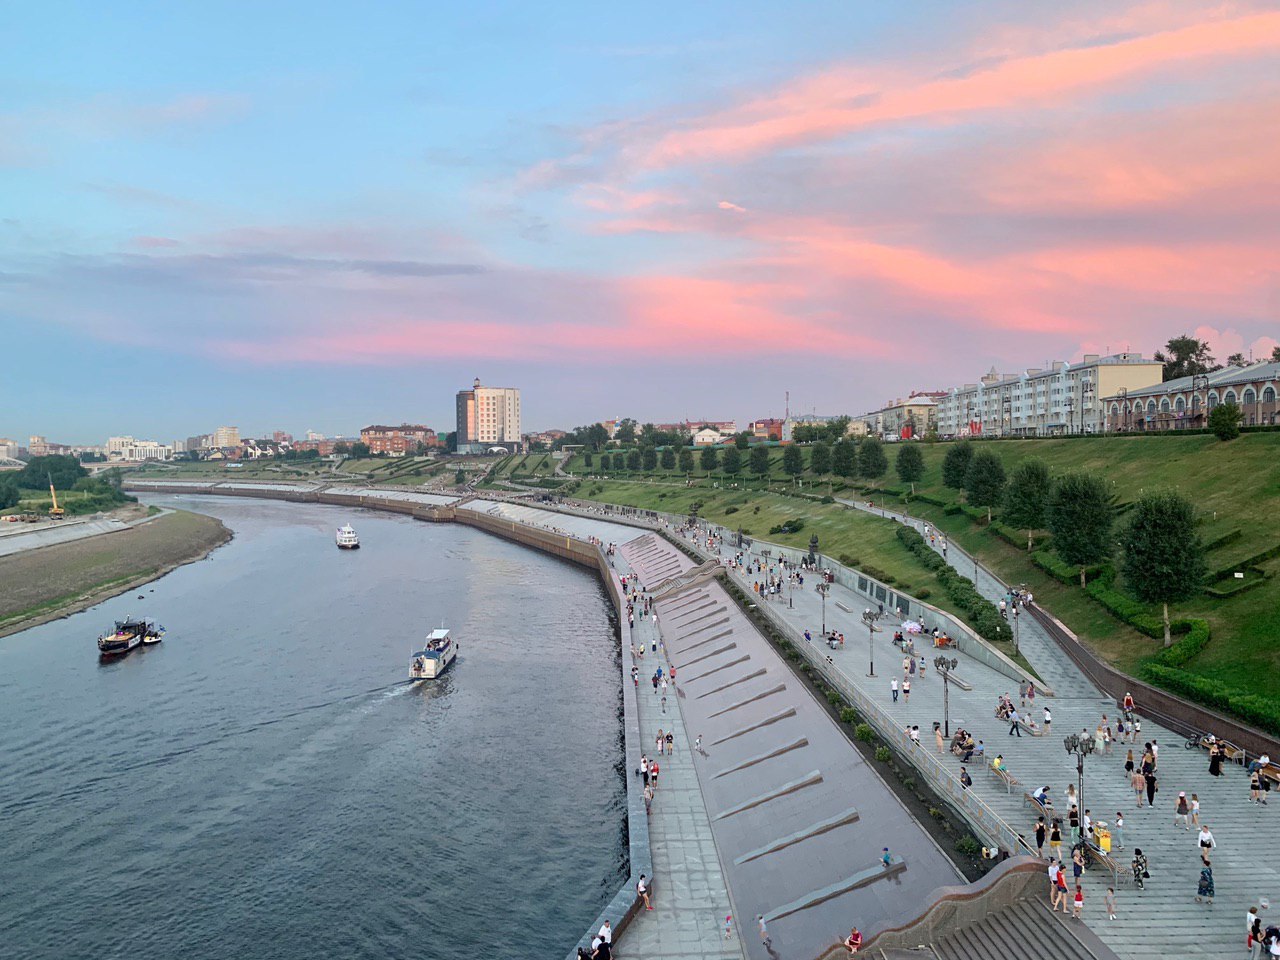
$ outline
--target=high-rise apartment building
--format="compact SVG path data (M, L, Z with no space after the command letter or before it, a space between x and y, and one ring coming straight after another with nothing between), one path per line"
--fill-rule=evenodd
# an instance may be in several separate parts
M520 404L520 392L518 388L482 386L477 377L471 389L457 392L456 410L457 450L461 453L484 453L497 446L515 452L523 449Z
M238 427L234 426L219 426L214 433L213 447L221 449L238 447L242 444Z

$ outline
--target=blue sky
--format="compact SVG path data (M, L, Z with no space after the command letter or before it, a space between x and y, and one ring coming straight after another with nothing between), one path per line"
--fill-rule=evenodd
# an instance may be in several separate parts
M960 21L949 3L679 4L613 9L596 4L43 4L10 9L0 47L0 435L90 442L121 431L169 440L231 422L250 432L353 431L364 422L409 419L447 426L454 391L475 377L523 387L528 427L564 426L625 413L648 419L777 415L786 388L800 408L857 411L899 394L971 380L991 364L1012 369L1107 346L1148 350L1182 330L1199 330L1222 352L1269 349L1277 330L1276 147L1236 132L1280 103L1280 33L1273 4L985 4Z

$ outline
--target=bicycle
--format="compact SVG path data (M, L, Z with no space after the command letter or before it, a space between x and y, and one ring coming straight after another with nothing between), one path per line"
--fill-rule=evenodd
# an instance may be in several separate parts
M1185 749L1194 749L1202 746L1208 738L1209 734L1199 732L1195 732L1188 737L1184 745Z

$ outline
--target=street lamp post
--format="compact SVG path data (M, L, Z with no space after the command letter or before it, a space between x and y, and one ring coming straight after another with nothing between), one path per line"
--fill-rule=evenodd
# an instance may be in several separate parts
M1079 809L1081 813L1086 809L1084 791L1085 787L1084 766L1085 757L1095 750L1095 741L1086 731L1080 734L1071 734L1064 739L1064 746L1068 754L1076 757L1077 763L1078 785L1078 799Z
M818 584L816 589L820 596L822 601L822 633L825 638L826 634L825 613L825 602L829 589L829 584L824 581Z
M934 660L934 667L942 676L944 683L944 736L949 738L949 673L958 666L958 659L938 655Z
M870 608L866 608L862 616L863 622L867 625L869 632L869 668L868 677L875 677L874 668L874 633L880 632L879 628L874 625L883 615L876 612Z
M1074 396L1069 395L1064 399L1064 404L1066 408L1067 418L1067 429L1066 431L1068 435L1073 432L1074 424L1073 418L1074 402Z

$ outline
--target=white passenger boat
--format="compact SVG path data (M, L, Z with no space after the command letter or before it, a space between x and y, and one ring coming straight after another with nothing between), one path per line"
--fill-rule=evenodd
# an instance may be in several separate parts
M437 678L446 670L457 656L457 645L453 641L448 630L442 628L433 631L427 637L423 648L412 653L411 660L410 681L417 681Z
M360 545L358 537L354 529L348 523L336 531L336 544L339 549L358 549Z

